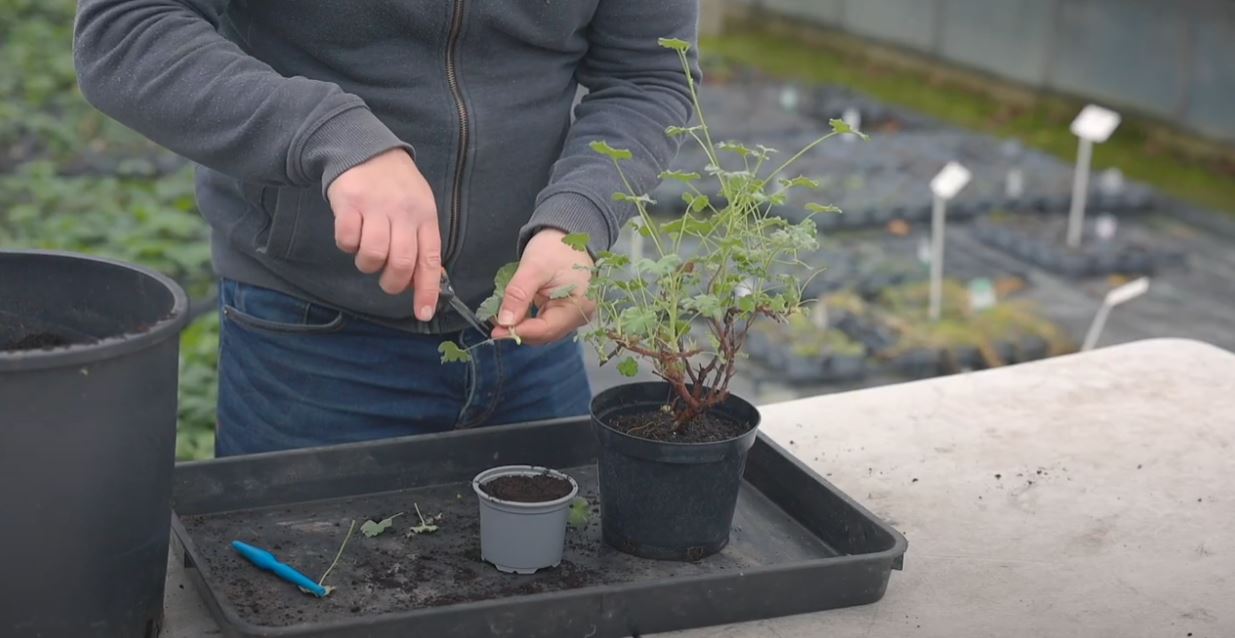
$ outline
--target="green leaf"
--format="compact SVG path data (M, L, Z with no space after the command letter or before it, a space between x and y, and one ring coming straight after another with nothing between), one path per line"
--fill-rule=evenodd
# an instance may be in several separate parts
M780 179L779 183L786 188L791 188L800 187L815 190L820 187L820 182L803 176L799 176L791 179Z
M505 289L515 274L519 266L519 262L509 262L501 267L494 276L495 289L492 295L484 300L477 309L476 314L481 321L486 321L497 315L505 294Z
M659 174L659 179L664 180L672 180L684 183L689 183L700 179L701 175L697 172L686 172L674 170L670 170L668 171L664 171Z
M672 49L681 52L685 52L690 49L690 45L687 41L675 38L658 38L658 44L662 47Z
M409 528L409 532L417 535L433 533L439 530L438 525L423 523L422 524L413 526Z
M590 504L584 497L577 497L571 501L568 519L568 524L575 529L581 529L586 527L589 521L591 513Z
M749 313L754 311L756 308L756 301L752 295L746 295L741 297L737 301L737 306L741 311Z
M504 264L497 272L494 277L494 281L496 289L503 294L506 287L513 278L519 267L519 261Z
M627 193L619 192L615 192L612 196L613 201L632 203L637 205L641 203L646 206L654 205L655 201L647 194L633 196Z
M366 537L372 538L381 535L393 525L393 520L404 514L401 512L377 522L370 519L361 525L360 530Z
M630 150L622 149L618 149L613 147L603 140L597 140L589 143L592 150L613 160L618 161L632 159L633 155Z
M571 233L564 236L561 241L577 251L586 252L590 241L590 234L581 232L579 233Z
M718 321L723 320L726 309L717 296L710 294L703 294L693 297L695 298L685 300L684 305L697 312L702 316L714 319Z
M637 361L632 357L627 357L618 363L617 369L623 376L630 377L634 377L638 372L639 367Z
M478 307L476 312L477 318L482 321L486 321L494 317L498 313L503 298L503 294L495 293L484 300Z
M560 287L551 292L549 296L551 300L556 300L568 298L572 295L577 286L576 284L569 284Z
M441 355L441 363L463 362L467 362L471 361L471 354L453 341L442 341L438 347L438 351Z
M677 253L670 253L655 261L645 258L640 260L637 265L637 269L641 272L645 272L660 278L666 277L673 273L682 263L682 259Z
M325 592L321 597L323 598L327 597L337 589L333 586L323 585ZM303 587L296 586L300 591L305 594L316 596L315 593Z
M629 256L623 254L604 251L599 254L597 258L597 264L614 268L622 268L630 264L630 260Z
M711 221L694 217L688 214L682 217L666 222L661 225L661 230L663 234L676 235L683 232L689 235L703 237L709 235L715 226Z
M685 127L677 126L668 126L665 131L668 136L672 138L680 137L691 134L702 129L702 126Z
M631 306L623 309L618 318L623 332L639 335L649 334L657 324L657 312L651 308L635 306Z
M684 193L682 196L683 201L687 204L689 212L696 213L701 211L708 207L711 203L709 197L705 195L692 193Z
M829 123L834 133L841 134L854 134L865 140L869 139L867 135L855 129L848 123L841 119L834 118L829 120Z
M815 203L812 202L805 205L806 210L813 213L840 213L842 212L840 208L834 205L827 205Z
M740 143L733 141L721 141L716 146L717 150L733 153L743 157L745 157L753 153L751 149Z
M420 524L409 527L408 538L414 535L429 534L438 531L439 527L435 524L428 522L431 520L436 521L440 521L442 516L440 513L435 516L431 516L427 519L419 510L418 503L414 503L415 511L420 521Z

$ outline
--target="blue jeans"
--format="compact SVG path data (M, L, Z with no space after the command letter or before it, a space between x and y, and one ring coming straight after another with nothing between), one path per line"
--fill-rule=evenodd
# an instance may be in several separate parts
M519 346L508 340L473 348L471 363L440 363L439 344L448 338L469 347L486 339L474 329L447 335L417 335L389 328L264 288L223 279L220 283L221 322L216 456L226 456L349 442L588 414L591 392L579 345L570 338L541 347Z

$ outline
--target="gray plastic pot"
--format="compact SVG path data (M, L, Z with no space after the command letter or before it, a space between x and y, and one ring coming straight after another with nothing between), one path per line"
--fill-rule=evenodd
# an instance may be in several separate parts
M482 559L493 564L498 570L507 573L530 574L544 568L554 567L561 563L570 504L578 492L578 483L571 477L558 471L532 465L512 465L492 468L478 474L472 481L472 486L479 499L481 548ZM512 502L496 498L483 491L482 485L501 476L533 476L546 474L569 481L571 488L570 493L552 501L537 503Z

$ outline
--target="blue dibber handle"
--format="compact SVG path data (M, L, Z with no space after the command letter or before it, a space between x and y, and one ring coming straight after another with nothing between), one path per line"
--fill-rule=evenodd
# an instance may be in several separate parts
M320 598L326 596L326 589L293 568L278 561L274 555L267 551L239 541L233 541L232 545L236 550L253 564L261 569L272 572L277 576L306 590Z

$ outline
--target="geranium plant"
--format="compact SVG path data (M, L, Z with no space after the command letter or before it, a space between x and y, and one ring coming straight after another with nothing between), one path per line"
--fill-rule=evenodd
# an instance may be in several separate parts
M636 376L642 362L673 388L673 399L663 409L672 413L675 432L680 432L695 419L726 399L751 324L761 317L782 322L799 310L803 302L801 293L807 268L799 257L817 248L816 227L810 217L794 225L772 211L787 204L790 189L818 189L817 181L787 173L796 160L820 143L841 134L862 135L841 120L832 120L830 132L813 141L787 160L777 163L775 149L712 139L687 60L688 42L676 39L660 39L661 46L677 50L689 83L698 125L668 128L667 135L700 144L708 161L698 172L665 171L659 177L686 183L684 215L661 222L649 215L650 197L631 188L621 164L633 158L632 152L599 140L592 143L592 150L611 159L628 190L614 194L612 199L632 205L638 212L631 225L653 246L654 256L635 260L610 251L596 254L587 296L597 304L594 318L580 335L597 348L602 364L614 361L623 376ZM466 352L449 342L442 344L443 360L467 357ZM709 197L696 186L703 180L719 181L719 198ZM573 233L562 240L578 250L585 250L589 237ZM838 213L839 209L825 204L807 204L810 213ZM499 292L511 273L501 273L497 281Z

